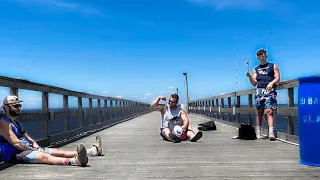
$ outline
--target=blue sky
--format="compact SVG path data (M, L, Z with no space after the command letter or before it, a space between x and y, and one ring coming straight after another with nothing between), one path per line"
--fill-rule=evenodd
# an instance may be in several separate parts
M108 0L5 0L0 2L0 49L1 75L20 78L79 91L89 92L95 94L104 95L142 101L149 103L156 97L160 95L167 96L178 88L182 103L186 101L183 71L188 73L190 99L197 99L234 91L237 56L239 60L238 69L238 83L237 90L253 88L245 76L246 68L246 61L251 60L250 71L259 64L254 55L261 48L267 48L270 61L277 63L281 72L281 80L285 80L319 73L319 43L320 31L318 22L320 15L316 8L320 5L319 1L311 1L267 0L171 0ZM25 101L27 107L40 107L41 94L22 90L20 95ZM50 95L52 106L62 106L62 96ZM4 97L8 92L8 88L1 88L0 98ZM280 101L286 101L286 94L281 92ZM76 105L73 97L70 104Z

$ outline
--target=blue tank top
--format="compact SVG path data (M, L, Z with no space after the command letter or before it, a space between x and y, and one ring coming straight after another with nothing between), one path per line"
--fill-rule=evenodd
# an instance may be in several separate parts
M7 141L4 137L0 135L0 160L5 161L3 162L8 162L13 154L16 153L21 152L21 151L17 149ZM7 121L10 125L11 123L12 130L19 140L30 146L32 146L32 145L27 139L23 137L23 131L22 127L16 120L14 121L17 125L17 126L14 124L12 120L6 117L1 117L0 120L2 120Z
M255 68L256 73L257 75L256 80L257 78L257 87L260 88L266 88L268 84L274 80L274 63L267 63L263 65L261 65L261 64Z

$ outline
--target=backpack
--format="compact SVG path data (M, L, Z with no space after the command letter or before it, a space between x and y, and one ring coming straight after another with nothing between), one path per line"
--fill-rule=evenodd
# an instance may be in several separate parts
M256 137L256 135L255 129L256 128L252 127L252 125L248 125L241 123L239 128L238 131L238 135L237 139L252 140L258 139Z
M183 125L183 123L182 119L178 116L175 116L169 120L168 125L169 131L170 129L171 133L176 125L181 126Z
M214 122L215 121L209 121L207 122L202 124L198 124L198 130L204 131L215 130L216 130L216 126Z

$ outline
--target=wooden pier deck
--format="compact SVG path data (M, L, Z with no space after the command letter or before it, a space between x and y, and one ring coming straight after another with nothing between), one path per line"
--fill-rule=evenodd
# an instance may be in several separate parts
M159 135L160 115L156 111L117 125L96 133L72 143L64 146L61 148L73 150L79 143L83 143L86 147L90 147L96 134L103 138L103 150L104 156L96 157L89 157L88 167L55 166L45 165L16 165L0 171L0 179L4 180L19 179L68 179L72 180L91 179L135 179L139 180L146 179L182 179L186 180L193 179L220 179L255 179L259 180L272 179L308 180L320 178L320 168L299 165L299 150L297 146L278 141L271 142L267 139L251 141L232 139L230 137L237 135L237 129L223 124L217 123L217 131L204 132L204 136L200 141L193 143L189 141L175 144L169 142L163 141ZM189 114L192 126L196 128L198 123L205 122L209 120L196 115Z

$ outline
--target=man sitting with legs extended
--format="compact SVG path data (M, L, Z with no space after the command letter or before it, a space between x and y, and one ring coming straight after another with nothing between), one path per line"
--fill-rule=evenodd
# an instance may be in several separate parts
M101 155L102 151L102 144L101 139L98 135L96 138L96 141L93 145L93 147L87 150L81 143L78 147L76 151L70 151L64 150L57 148L43 148L38 145L36 141L29 136L23 129L21 125L15 118L20 116L21 110L21 105L20 101L17 96L10 95L5 98L2 106L5 112L5 116L0 117L0 157L2 161L15 164L24 163L34 163L56 165L67 165L82 166L86 166L88 162L88 155L92 156L96 156Z
M153 102L151 106L153 110L159 111L161 112L162 120L162 125L160 129L160 135L166 140L174 142L178 142L186 140L189 138L191 142L195 142L201 138L203 133L199 130L196 134L194 131L191 126L190 127L189 120L187 114L178 104L179 96L176 94L172 94L167 105L163 104L159 104L159 101L162 100L166 101L166 98L163 96L156 98ZM172 133L174 125L170 125L174 120L182 129L182 135L179 137L176 135Z

